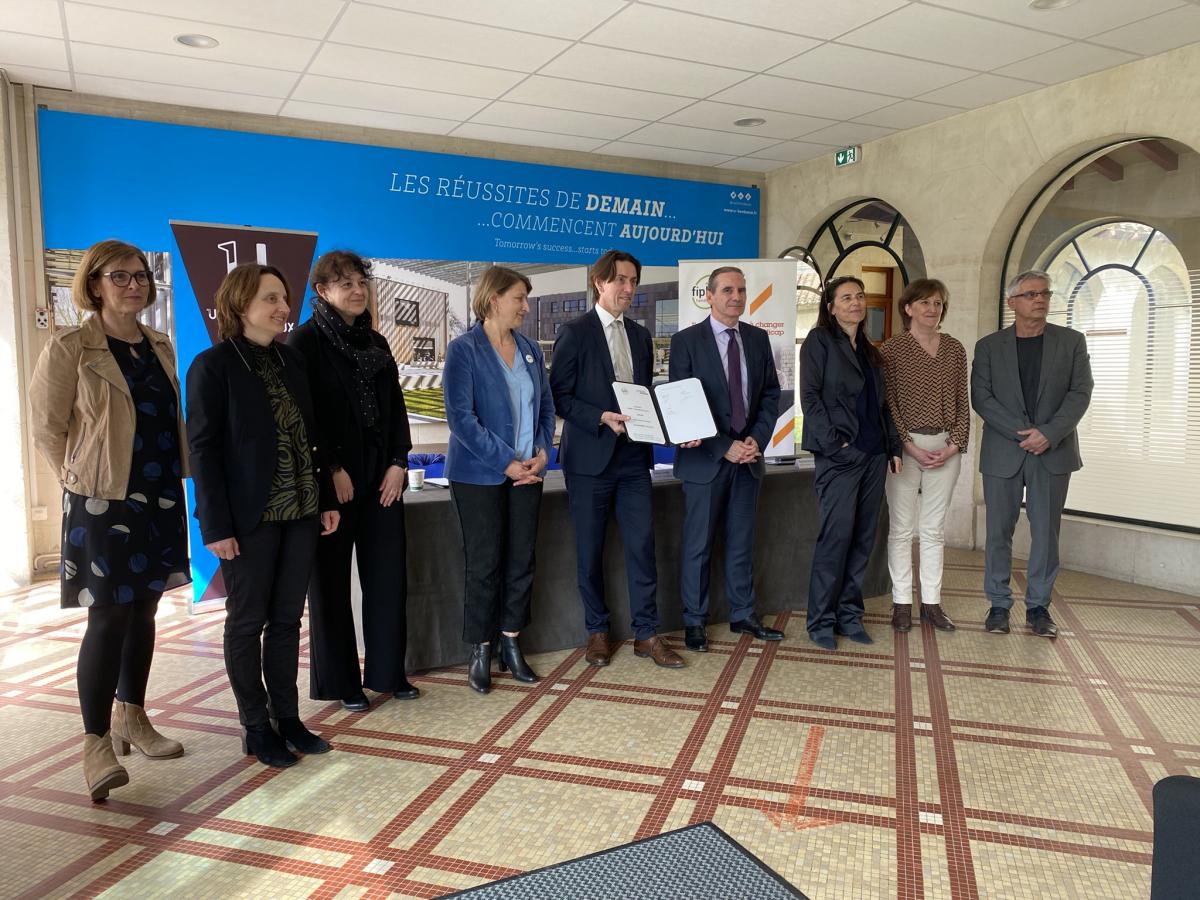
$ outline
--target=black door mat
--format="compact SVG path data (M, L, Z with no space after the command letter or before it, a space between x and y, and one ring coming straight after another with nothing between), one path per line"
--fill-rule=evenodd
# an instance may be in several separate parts
M710 821L679 829L445 896L467 900L798 900L807 898Z

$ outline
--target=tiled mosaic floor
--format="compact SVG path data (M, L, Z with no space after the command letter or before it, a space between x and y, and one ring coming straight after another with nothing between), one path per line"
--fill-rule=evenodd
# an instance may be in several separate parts
M821 652L804 639L803 617L777 617L789 639L765 647L713 625L708 655L688 654L684 671L659 670L623 646L607 669L588 668L577 649L535 659L544 681L528 687L501 675L487 698L470 693L461 668L418 677L422 699L380 702L364 715L306 701L301 714L337 748L282 772L239 756L236 719L221 662L220 615L187 618L179 604L164 604L148 704L159 727L186 742L186 756L168 762L129 757L131 783L98 806L87 800L78 759L81 732L73 684L82 615L58 610L54 584L0 599L0 896L432 897L692 823L710 819L812 898L1127 898L1148 896L1152 833L1150 787L1168 773L1200 774L1200 599L1064 571L1054 609L1063 632L1055 643L1028 634L1018 613L1008 637L984 634L979 554L949 552L945 603L960 630L892 635L886 597L868 603L868 625L878 643Z

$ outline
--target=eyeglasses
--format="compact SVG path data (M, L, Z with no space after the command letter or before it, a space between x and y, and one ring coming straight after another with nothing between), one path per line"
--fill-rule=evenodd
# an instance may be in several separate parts
M150 282L151 273L146 270L140 270L135 272L131 272L123 270L115 270L111 272L97 273L97 277L108 277L115 287L122 288L129 286L131 280L135 280L139 286L145 286Z
M1051 290L1044 290L1042 291L1028 291L1016 294L1010 295L1011 299L1032 301L1043 297L1047 301L1053 297L1055 291Z

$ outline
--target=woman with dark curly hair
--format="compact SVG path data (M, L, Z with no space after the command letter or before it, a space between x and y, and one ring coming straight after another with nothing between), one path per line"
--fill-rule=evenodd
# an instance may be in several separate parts
M335 250L320 256L309 275L314 296L312 317L292 333L288 343L302 354L313 386L318 431L329 462L342 520L336 535L319 545L309 590L310 634L310 697L320 700L339 700L347 710L364 711L370 707L363 688L403 699L417 698L419 691L407 680L405 664L407 582L405 516L402 502L411 441L407 412L399 383L398 369L386 339L374 329L368 305L371 288L370 263L351 251ZM351 558L355 550L362 593L362 629L365 641L365 665L361 673L351 600Z

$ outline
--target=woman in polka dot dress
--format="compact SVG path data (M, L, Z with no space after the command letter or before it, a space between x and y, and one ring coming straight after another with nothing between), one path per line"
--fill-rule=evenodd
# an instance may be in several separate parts
M156 297L156 284L146 257L136 246L108 239L87 250L72 286L73 303L91 314L80 327L59 330L41 352L30 390L35 445L58 473L64 489L61 564L61 603L64 608L86 607L89 617L77 664L77 682L85 729L84 772L92 800L103 800L110 790L128 783L128 773L116 760L133 746L151 760L182 756L183 745L156 732L143 710L154 645L154 618L162 592L190 581L182 476L186 475L186 450L173 349L167 336L138 323L137 316Z

